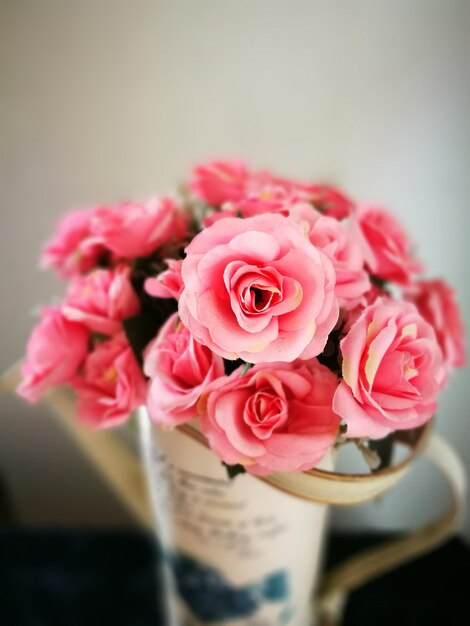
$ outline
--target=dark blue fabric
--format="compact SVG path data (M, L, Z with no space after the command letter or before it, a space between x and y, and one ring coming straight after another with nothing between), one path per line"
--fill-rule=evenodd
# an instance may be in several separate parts
M158 602L158 590L161 586L156 568L157 554L153 538L136 532L104 531L99 532L2 529L0 533L0 626L134 626L158 626L164 623Z
M34 530L3 527L0 531L0 626L140 626L161 626L165 624L160 604L161 581L158 572L159 554L151 537L138 532L124 531L75 531ZM364 587L352 595L347 606L345 626L451 626L467 623L459 617L468 614L468 601L470 597L470 550L459 540L455 539L438 550ZM330 538L328 560L331 564L381 539L373 536L363 537L339 535Z

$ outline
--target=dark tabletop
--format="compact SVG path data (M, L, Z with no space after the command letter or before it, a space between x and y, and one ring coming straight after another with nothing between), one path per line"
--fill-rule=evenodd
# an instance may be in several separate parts
M159 577L158 570L158 551L151 537L138 532L124 531L77 531L29 530L4 527L0 532L0 626L160 626L165 623L158 602ZM453 539L440 549L369 584L351 595L347 606L344 626L465 626L469 623L468 606L470 599L470 550L460 539ZM328 562L332 564L384 538L374 536L334 535L329 539Z

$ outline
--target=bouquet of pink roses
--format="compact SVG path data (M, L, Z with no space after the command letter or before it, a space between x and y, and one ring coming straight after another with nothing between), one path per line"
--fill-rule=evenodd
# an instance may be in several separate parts
M217 161L195 167L188 185L178 194L70 213L61 223L42 255L42 266L55 268L69 283L62 305L44 309L29 341L19 394L34 402L51 386L68 384L76 391L78 419L97 428L123 423L138 406L146 405L153 422L171 428L196 418L212 450L225 464L259 475L280 471L302 471L317 466L329 449L345 439L373 449L375 440L391 439L395 431L420 427L435 414L437 399L453 368L465 363L463 326L452 289L442 280L417 279L423 265L413 256L409 238L397 220L380 206L355 203L338 189L324 185L298 182L251 170L242 163Z

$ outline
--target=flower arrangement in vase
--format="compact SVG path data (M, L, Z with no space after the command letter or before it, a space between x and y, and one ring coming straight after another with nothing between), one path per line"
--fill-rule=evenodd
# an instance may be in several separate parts
M411 240L397 219L382 207L353 201L342 190L323 184L292 181L264 171L254 171L238 161L213 161L195 167L186 186L179 193L72 212L61 221L42 255L42 266L55 269L69 284L63 303L44 309L28 343L19 394L34 402L51 386L67 384L77 393L77 418L86 424L100 429L124 423L135 410L145 405L152 422L170 433L192 423L210 449L211 460L225 472L263 477L278 473L304 472L323 465L331 452L345 442L355 442L374 470L386 464L395 435L422 427L436 412L437 400L453 369L465 361L463 326L452 288L442 280L422 278L423 266L413 253ZM276 604L275 589L283 597L284 582L274 574L263 594ZM291 607L262 623L300 624ZM219 623L202 611L196 623ZM235 614L233 624L251 624L243 613Z

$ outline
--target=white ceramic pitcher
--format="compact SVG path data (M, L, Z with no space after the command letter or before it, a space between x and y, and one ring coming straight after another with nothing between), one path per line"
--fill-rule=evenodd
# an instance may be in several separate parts
M166 431L153 426L144 407L138 413L141 449L158 534L164 557L166 610L169 626L310 626L315 624L311 598L318 587L329 504L351 504L368 500L382 493L405 475L418 449L399 465L375 474L352 476L333 473L333 455L326 456L319 471L275 475L267 482L246 473L229 479L225 468L213 452L196 437L177 429ZM460 519L465 477L458 459L452 449L436 435L428 436L419 445L449 479L454 495L454 506L438 521L423 529L341 566L327 578L321 608L336 615L340 613L344 593L402 562L428 550L448 536Z

